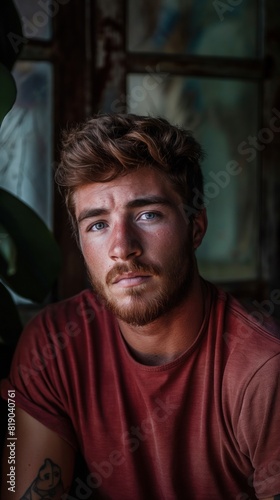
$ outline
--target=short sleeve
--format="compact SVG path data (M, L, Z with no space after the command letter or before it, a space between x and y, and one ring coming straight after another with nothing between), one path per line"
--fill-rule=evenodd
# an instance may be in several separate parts
M3 399L8 399L8 390L15 390L15 402L17 406L29 414L69 443L76 451L78 447L76 437L67 408L67 392L60 389L64 385L60 383L63 377L63 360L67 359L67 338L65 336L62 350L61 339L47 312L43 312L30 322L20 337L13 360L9 377L1 382L1 395Z
M256 494L258 498L264 498L279 494L280 490L280 356L278 353L261 366L248 383L243 399L242 406L239 417L237 429L237 437L242 452L249 457L254 469L254 476L248 478L248 483L254 487Z

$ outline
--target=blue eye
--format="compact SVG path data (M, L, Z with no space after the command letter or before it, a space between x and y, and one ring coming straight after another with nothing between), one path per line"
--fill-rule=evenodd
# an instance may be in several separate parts
M93 224L90 229L90 231L99 231L105 228L106 226L107 225L103 222L98 222L94 224Z
M140 216L141 219L144 218L144 220L153 220L157 217L159 217L157 216L159 215L154 212L146 212Z

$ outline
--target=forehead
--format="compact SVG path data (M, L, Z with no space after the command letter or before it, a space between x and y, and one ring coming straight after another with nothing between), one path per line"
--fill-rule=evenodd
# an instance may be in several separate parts
M116 206L124 206L128 203L138 198L144 198L150 196L160 196L165 198L172 203L178 204L181 202L181 198L174 188L170 181L166 176L155 170L147 167L142 167L124 176L115 179L109 182L95 183L88 184L77 188L74 194L73 199L75 207L76 216L87 206L99 207L104 205L109 208L113 208Z

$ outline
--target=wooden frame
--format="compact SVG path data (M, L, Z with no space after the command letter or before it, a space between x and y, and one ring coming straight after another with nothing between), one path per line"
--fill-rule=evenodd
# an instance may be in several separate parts
M35 60L47 59L54 64L55 74L55 97L54 106L55 128L55 160L58 161L58 146L61 129L70 123L77 122L94 113L113 111L113 101L121 98L125 106L127 73L145 72L146 65L155 66L174 75L184 75L209 76L223 78L240 78L259 82L261 88L260 127L268 127L271 119L273 107L280 110L279 76L280 72L280 18L274 14L278 6L276 0L259 1L260 26L265 18L264 38L260 28L259 45L260 57L255 59L238 59L184 56L140 53L131 53L126 50L126 0L94 0L70 0L60 11L54 19L54 41L46 43L31 41L23 50L21 58ZM250 297L254 299L263 300L269 297L270 291L279 287L280 271L278 262L280 249L280 201L279 197L280 171L278 167L280 147L280 134L276 134L273 140L261 155L261 177L259 185L259 200L261 208L259 243L260 251L260 267L259 278L252 282L223 283L224 287L240 297ZM54 201L54 232L63 252L63 266L54 298L63 298L79 291L87 285L87 281L81 256L71 235L67 216L59 195L56 190ZM104 108L105 97L110 104Z

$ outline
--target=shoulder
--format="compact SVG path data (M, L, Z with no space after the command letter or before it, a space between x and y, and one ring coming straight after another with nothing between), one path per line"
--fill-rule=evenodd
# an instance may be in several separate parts
M95 318L96 322L104 320L111 315L106 308L103 302L100 302L91 290L87 289L76 295L58 302L50 304L43 309L40 313L35 316L27 326L29 326L35 323L41 323L47 326L50 322L57 325L66 325L70 322L79 325L92 322Z
M280 372L280 330L278 321L271 316L259 314L260 310L256 308L243 305L228 293L211 285L212 301L212 309L210 320L215 329L216 341L216 347L219 351L223 373L223 387L230 398L242 397L247 389L254 382L261 385L267 383L267 377L270 373L270 385L277 384Z
M255 348L260 356L261 349L264 349L264 355L276 353L280 353L280 324L279 320L273 317L274 308L270 308L266 310L258 308L256 304L262 306L255 301L250 303L242 304L229 293L211 284L208 284L212 297L212 309L211 313L212 321L218 328L221 336L226 345L229 353L242 346L244 350L248 349L252 352Z
M97 317L107 315L108 312L103 302L99 301L97 296L89 289L86 289L76 295L58 302L48 305L41 311L37 317L42 318L56 318L65 320L75 318L75 319L90 320Z
M90 353L90 367L99 360L107 350L107 346L116 329L116 320L96 298L90 290L86 290L75 296L47 306L27 324L20 338L14 355L10 377L14 387L17 387L18 391L23 393L28 384L28 390L41 386L56 387L60 384L63 393L63 383L72 379L74 369L82 377L90 369L87 354ZM77 371L75 367L80 367Z
M209 320L211 327L211 338L215 340L215 371L216 379L220 381L219 389L225 418L230 418L230 425L234 424L235 431L242 424L250 426L261 410L268 414L279 415L280 405L279 391L280 377L280 348L279 327L276 320L271 317L255 315L256 309L245 307L231 295L210 285L212 297L211 313Z
M82 345L93 342L96 336L102 338L111 330L115 328L116 321L112 315L90 290L85 290L80 293L70 298L48 305L27 324L20 338L17 348L17 352L26 352L29 358L32 349L45 355L51 357L52 350L60 351L82 349ZM98 335L102 330L102 336Z

